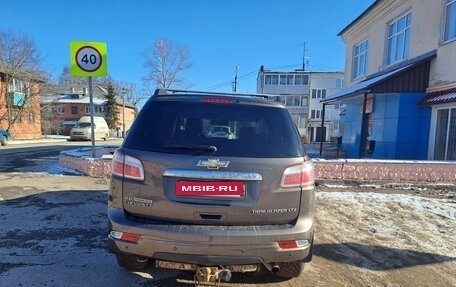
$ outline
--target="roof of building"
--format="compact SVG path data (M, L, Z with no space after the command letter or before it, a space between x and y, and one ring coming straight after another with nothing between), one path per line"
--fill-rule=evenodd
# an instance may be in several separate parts
M347 30L351 27L362 18L378 4L381 0L374 0L376 1L372 4L363 12L356 18L344 28L336 35L340 36Z
M350 98L350 97L371 91L371 89L383 83L388 80L392 79L396 76L421 64L429 61L431 58L436 56L437 52L438 51L434 50L422 55L417 57L403 62L398 65L374 74L369 75L366 79L362 81L352 85L333 94L320 102L325 103L335 103L343 99Z
M45 104L52 103L67 103L65 104L74 103L86 104L90 103L89 89L87 85L57 85L48 84L40 86L40 101ZM93 103L96 105L103 105L107 102L107 97L106 97L108 93L106 89L100 85L94 85L92 89ZM132 108L136 109L136 106L131 103L127 101L123 102L123 98L116 96L115 98L117 105L121 105L125 104L125 107Z
M456 101L456 88L452 88L452 89L443 90L429 93L417 104L419 105L434 105L438 104L455 103Z
M46 78L45 73L45 72L37 70L38 71L29 71L17 68L7 64L3 62L0 62L0 74L6 74L22 80L40 83L44 83Z

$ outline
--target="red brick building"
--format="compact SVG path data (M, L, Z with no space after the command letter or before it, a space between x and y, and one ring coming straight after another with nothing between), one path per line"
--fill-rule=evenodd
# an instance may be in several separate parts
M90 98L87 86L53 85L45 85L43 89L41 100L42 112L42 131L44 135L58 134L63 135L69 135L71 129L82 116L90 115ZM122 123L125 122L125 130L129 129L135 118L137 113L137 107L126 101L124 105L123 98L116 97L116 100L119 120L115 128L111 129L111 136L122 136ZM103 87L99 85L94 85L92 90L94 110L94 116L105 116L107 97L107 90Z
M7 83L7 75L0 67L0 129L7 130L10 132L13 139L36 139L41 138L41 121L40 106L39 83L32 83L24 79L19 78L11 78Z

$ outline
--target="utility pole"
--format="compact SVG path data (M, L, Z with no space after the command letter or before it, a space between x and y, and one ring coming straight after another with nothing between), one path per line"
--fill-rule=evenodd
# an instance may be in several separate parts
M303 43L303 51L302 66L302 70L305 71L305 53L306 49L305 48L306 43L304 41Z
M238 72L239 66L236 66L235 72L234 87L234 93L237 93L238 79Z
M305 41L300 44L297 45L299 46L303 46L303 50L302 63L302 71L305 71L306 66L305 61L306 63L306 43ZM308 65L308 61L307 59L307 63Z
M121 91L122 93L122 100L123 98L122 105L122 138L125 138L125 101L126 89L124 88L123 87Z

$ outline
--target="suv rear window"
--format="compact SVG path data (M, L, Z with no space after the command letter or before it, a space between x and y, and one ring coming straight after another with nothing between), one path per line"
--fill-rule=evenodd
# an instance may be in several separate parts
M219 156L276 158L287 157L302 157L304 153L297 131L286 109L275 106L252 104L241 104L236 101L231 104L225 104L205 102L176 100L163 100L153 99L146 104L132 127L124 143L124 147L129 148L154 152L186 154L205 154Z

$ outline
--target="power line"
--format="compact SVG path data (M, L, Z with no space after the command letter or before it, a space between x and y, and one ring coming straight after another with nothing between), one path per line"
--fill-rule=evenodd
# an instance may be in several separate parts
M302 65L300 64L294 64L290 65L277 67L266 68L272 70L276 70L286 68L296 67L300 67Z
M210 91L218 89L232 84L232 80L225 82L214 85L204 89L205 90Z
M233 83L233 81L231 80L224 82L217 84L216 84L205 89L205 90L210 91L218 89L223 87L232 85ZM258 70L254 70L248 73L238 77L238 80L241 79L245 78L255 73L257 73Z

